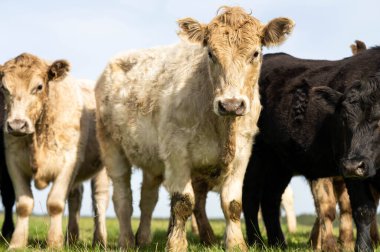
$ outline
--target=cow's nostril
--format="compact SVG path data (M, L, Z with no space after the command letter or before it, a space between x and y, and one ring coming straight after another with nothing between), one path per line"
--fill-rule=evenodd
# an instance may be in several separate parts
M365 165L363 161L360 161L357 166L357 168L364 169L365 167Z
M7 130L8 132L12 132L13 130L13 129L10 123L8 121L7 123Z
M218 103L218 107L219 111L223 113L227 112L226 109L223 104L222 101L219 101Z

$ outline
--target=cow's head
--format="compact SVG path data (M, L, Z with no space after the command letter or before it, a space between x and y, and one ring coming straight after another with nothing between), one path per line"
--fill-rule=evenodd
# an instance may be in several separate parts
M262 61L262 46L268 47L277 45L284 41L294 28L294 22L287 18L276 18L264 26L260 21L248 14L242 9L238 7L221 7L221 13L217 16L208 24L202 24L191 18L180 19L178 22L180 29L179 35L186 38L192 42L202 44L205 48L205 57L208 57L208 73L215 93L215 97L213 103L213 110L218 115L242 116L250 111L250 104L253 98L254 86L257 85Z
M4 131L15 136L22 136L34 133L36 127L45 107L48 96L49 87L49 83L64 78L69 70L69 63L61 59L50 64L32 55L24 53L13 59L5 63L0 69L0 84L5 100L5 106Z
M344 155L342 159L342 171L344 176L349 177L365 178L375 175L376 171L380 164L380 74L365 81L358 81L349 88L346 92L345 97L342 103L341 113L343 121L343 128L342 132L344 135Z

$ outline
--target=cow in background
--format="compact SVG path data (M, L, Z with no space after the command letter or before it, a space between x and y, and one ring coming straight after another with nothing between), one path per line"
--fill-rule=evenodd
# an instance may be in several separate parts
M95 101L93 84L83 81L79 81L69 76L69 63L64 60L58 60L51 63L30 54L24 53L6 62L0 69L0 87L4 96L6 111L4 123L4 139L6 150L6 158L9 174L15 187L17 220L16 227L9 245L10 249L25 248L28 240L29 218L33 208L34 202L30 184L33 179L36 188L41 189L46 188L51 181L52 185L47 200L47 207L50 218L50 227L48 232L47 243L49 247L58 248L63 247L62 217L66 199L69 198L69 215L68 241L76 240L78 231L75 223L78 217L81 198L81 191L80 186L83 180L95 177L97 182L93 192L97 225L95 225L94 242L105 245L107 236L105 222L105 213L108 202L108 178L100 158L95 129Z
M240 224L242 183L247 163L251 152L253 137L257 131L256 122L261 109L259 100L257 83L261 67L263 46L274 46L284 41L295 25L292 20L285 18L277 18L265 25L238 7L223 7L215 18L208 24L202 24L191 18L179 19L180 35L189 41L170 46L128 52L111 59L98 81L96 89L98 134L104 161L114 185L114 203L120 226L119 244L123 247L130 247L134 245L134 238L131 227L132 204L130 178L132 165L142 168L144 173L140 206L142 219L137 235L138 245L140 237L149 237L151 215L157 200L158 188L162 180L171 195L171 216L167 247L168 251L184 251L187 247L185 224L194 207L194 193L192 185L192 177L196 174L218 185L220 189L221 204L226 221L225 245L227 249L239 248L247 251Z
M11 237L14 230L13 213L12 209L15 202L15 195L14 190L8 171L6 164L5 156L4 141L4 137L2 131L0 134L0 190L3 204L4 208L4 220L1 231L2 237L7 239ZM0 128L3 129L4 107L4 98L2 93L0 91Z

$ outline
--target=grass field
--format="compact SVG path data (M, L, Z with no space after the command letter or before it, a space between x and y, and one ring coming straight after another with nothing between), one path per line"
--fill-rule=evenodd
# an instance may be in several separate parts
M309 215L297 216L298 226L298 230L296 234L291 234L285 233L288 245L288 251L312 251L308 245L308 239L311 228L314 221L314 216ZM29 234L29 245L27 251L46 251L46 238L49 222L49 218L44 216L33 216L30 221ZM92 248L92 242L93 222L90 217L83 217L80 221L80 242L75 246L67 247L62 251L103 251L103 248ZM188 231L189 251L223 251L222 241L225 225L223 220L212 220L211 223L220 244L210 248L206 248L199 243L199 239L190 232L190 223L188 223ZM168 224L168 220L164 219L155 219L153 222L153 243L148 247L135 249L134 251L164 251L166 238L166 232ZM107 251L117 251L118 224L115 218L107 218L108 238L108 246ZM139 219L133 219L133 231L137 230ZM0 246L1 251L6 250L7 245L4 240ZM262 251L257 248L251 248L250 251ZM264 251L281 251L269 248ZM66 217L63 224L67 223ZM339 231L335 228L335 234ZM4 217L0 215L1 221ZM286 230L285 225L282 230Z

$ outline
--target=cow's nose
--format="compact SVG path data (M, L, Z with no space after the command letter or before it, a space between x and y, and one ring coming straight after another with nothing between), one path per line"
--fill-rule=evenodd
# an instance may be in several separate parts
M349 160L344 160L342 166L343 164L343 175L346 177L361 177L366 176L366 175L368 172L368 167L365 162L366 161L361 160L357 160L347 159Z
M244 100L243 99L239 99L233 98L231 99L226 99L219 101L218 106L218 110L220 115L229 115L240 116L244 115L244 113L246 109L246 104Z
M7 129L8 133L12 134L13 135L22 135L26 134L28 129L28 125L26 121L21 119L14 119L16 120L8 121L7 124Z

